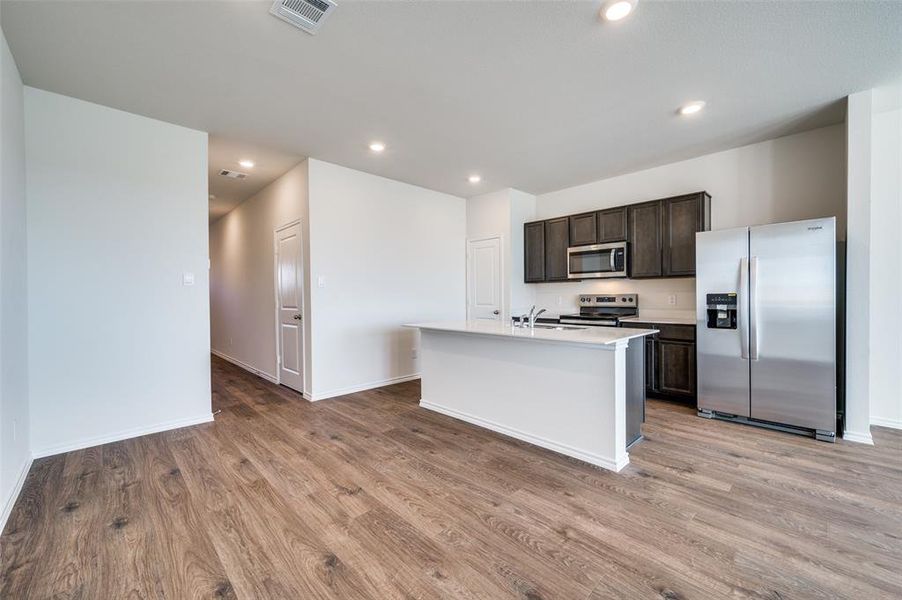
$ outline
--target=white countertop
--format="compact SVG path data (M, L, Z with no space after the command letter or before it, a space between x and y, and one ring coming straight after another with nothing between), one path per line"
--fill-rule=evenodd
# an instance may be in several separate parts
M658 330L650 329L637 329L618 327L588 327L584 329L566 329L562 330L539 328L534 329L513 327L509 322L482 320L471 320L467 321L449 321L409 324L404 326L423 330L440 331L521 339L528 339L545 342L602 346L611 346L635 338L653 334Z

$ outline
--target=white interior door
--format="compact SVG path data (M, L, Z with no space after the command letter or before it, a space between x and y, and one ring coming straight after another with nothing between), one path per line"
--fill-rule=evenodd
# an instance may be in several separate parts
M500 320L502 316L502 266L501 239L496 237L476 240L469 240L467 249L468 303L468 317L474 319L483 319Z
M278 229L275 233L276 294L278 371L280 383L303 393L303 346L304 334L303 311L303 268L300 224L296 223Z

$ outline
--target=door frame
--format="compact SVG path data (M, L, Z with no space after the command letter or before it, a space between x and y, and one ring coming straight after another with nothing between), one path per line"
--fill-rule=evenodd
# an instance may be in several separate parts
M276 384L281 385L281 361L280 326L279 286L278 269L279 265L278 236L280 232L291 227L298 226L300 239L299 250L299 261L302 271L302 276L299 281L300 293L300 298L302 302L303 330L299 345L300 359L302 365L301 376L301 395L306 394L306 329L308 325L305 313L307 308L305 279L307 274L303 260L304 243L301 219L296 219L273 228L273 247L274 321L276 365L275 374Z
M465 296L466 316L467 320L471 320L471 312L469 300L469 295L471 291L470 278L470 244L472 243L496 239L499 241L499 254L501 286L500 307L499 321L503 322L509 318L508 311L504 301L507 284L504 274L505 265L504 254L504 235L500 233L486 235L466 238L465 245Z

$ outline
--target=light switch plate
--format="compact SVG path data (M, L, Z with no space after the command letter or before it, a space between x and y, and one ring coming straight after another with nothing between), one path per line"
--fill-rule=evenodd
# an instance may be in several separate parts
M195 278L194 273L190 272L184 272L183 275L183 285L188 286L193 286L195 282Z
M317 284L318 288L324 288L325 286L325 277L323 276L318 276L317 280Z

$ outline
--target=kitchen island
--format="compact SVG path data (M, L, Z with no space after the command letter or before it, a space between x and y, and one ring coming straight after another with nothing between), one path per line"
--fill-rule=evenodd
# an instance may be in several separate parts
M420 406L536 445L617 472L629 463L627 448L641 438L640 426L644 418L645 387L644 336L654 334L656 330L609 327L569 327L537 324L534 328L513 326L503 321L468 321L424 323L408 325L420 330L422 392Z

